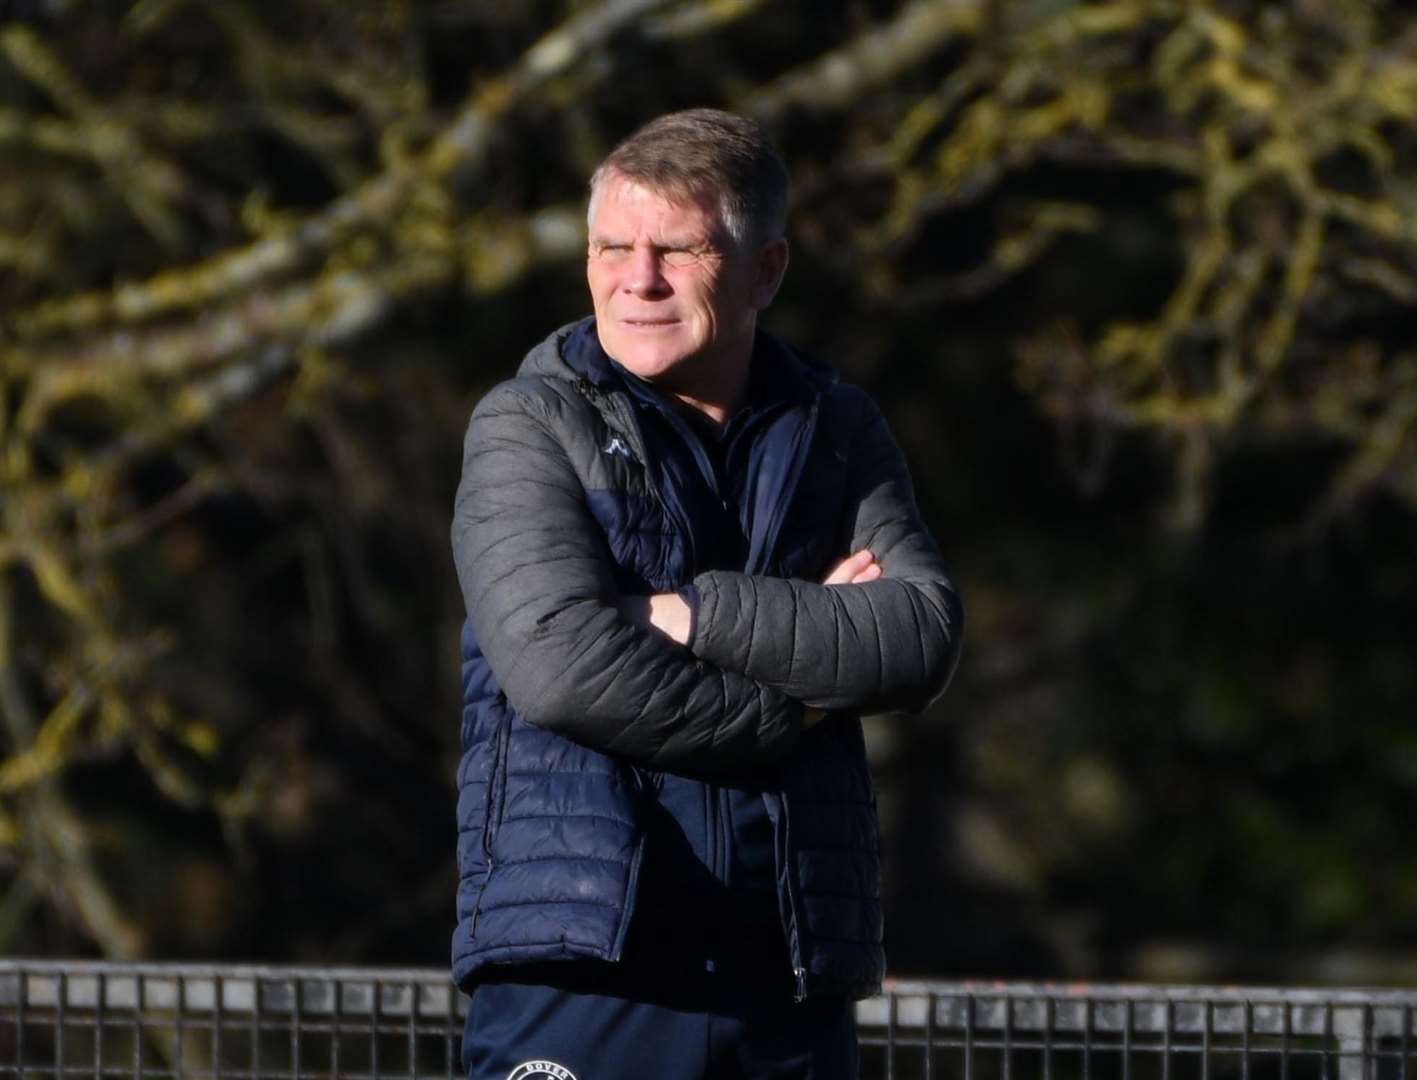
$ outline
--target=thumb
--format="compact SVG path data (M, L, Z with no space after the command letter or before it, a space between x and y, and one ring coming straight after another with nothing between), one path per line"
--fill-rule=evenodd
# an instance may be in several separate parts
M849 556L837 565L822 582L826 585L838 585L851 583L856 576L873 564L874 557L869 550L864 549Z

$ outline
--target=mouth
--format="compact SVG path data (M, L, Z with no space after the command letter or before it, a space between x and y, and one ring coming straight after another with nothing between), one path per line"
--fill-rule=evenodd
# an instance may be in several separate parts
M651 331L665 329L679 325L679 319L624 319L620 320L623 325L633 330Z

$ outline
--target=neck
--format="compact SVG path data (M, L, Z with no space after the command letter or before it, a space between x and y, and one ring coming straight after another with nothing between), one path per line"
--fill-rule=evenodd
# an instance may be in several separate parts
M685 379L667 381L659 387L682 407L696 412L716 426L722 426L742 402L748 387L754 342L754 333L751 325L744 337L727 350L716 351L714 355L702 356L684 371Z
M721 427L736 410L746 394L749 372L749 365L744 362L739 370L734 371L731 381L726 379L719 385L709 388L696 388L692 392L670 389L671 396L681 407L692 410L708 420L716 427Z

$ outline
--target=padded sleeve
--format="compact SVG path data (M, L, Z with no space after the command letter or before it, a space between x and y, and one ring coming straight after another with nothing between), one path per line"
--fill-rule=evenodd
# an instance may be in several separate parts
M935 542L921 521L905 462L877 406L863 392L851 390L859 399L848 455L850 492L850 553L868 548L882 568L884 576L867 584L831 586L797 580L713 571L695 577L698 602L690 648L696 656L817 707L865 712L920 711L944 691L958 662L963 628L963 608Z
M610 554L600 527L586 507L583 489L564 446L566 403L553 394L513 382L497 387L478 405L469 424L452 528L453 552L463 594L476 637L508 701L523 719L600 751L658 768L710 772L766 763L789 752L801 732L802 706L786 694L698 659L657 633L633 625L619 615Z

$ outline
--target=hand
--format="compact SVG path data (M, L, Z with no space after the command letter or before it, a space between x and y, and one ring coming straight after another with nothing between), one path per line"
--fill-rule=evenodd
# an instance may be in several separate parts
M691 612L687 603L675 592L647 596L641 595L622 596L617 606L626 620L643 627L655 629L680 645L687 645L691 627Z
M824 579L823 584L831 586L837 585L860 584L876 580L882 576L883 571L869 550L863 549L842 560Z

